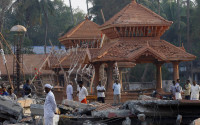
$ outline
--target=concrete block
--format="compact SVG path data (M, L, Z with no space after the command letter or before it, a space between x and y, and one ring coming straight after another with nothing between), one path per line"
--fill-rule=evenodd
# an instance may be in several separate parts
M32 104L36 104L36 100L35 99L27 98L20 98L16 101L19 103L20 103L23 108L30 108L31 103Z
M23 113L23 109L20 104L16 101L15 100L11 100L11 99L5 96L0 96L0 112L1 116L0 117L8 116L5 118L9 120L9 121L12 120L10 121L16 122L22 119Z
M39 104L31 104L30 108L31 112L31 116L32 115L44 116L44 106Z
M123 110L107 110L103 111L105 110L99 111L92 111L92 117L108 118L115 117L127 117L131 115L131 111L129 110L125 110L121 109Z

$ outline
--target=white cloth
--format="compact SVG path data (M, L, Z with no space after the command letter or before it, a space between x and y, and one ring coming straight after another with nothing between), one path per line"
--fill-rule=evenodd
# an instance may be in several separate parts
M78 87L79 95L78 93L80 103L83 99L87 98L85 97L89 95L88 94L87 90L83 85L82 88Z
M55 98L53 93L50 91L49 92L46 96L45 102L44 105L44 118L53 118L56 111L56 106L57 108Z
M116 84L115 82L113 85L114 95L118 95L121 94L121 87L120 83Z
M103 86L98 85L97 88L97 97L105 97L105 93L103 92L98 92L98 90L104 90L105 92L105 87Z
M192 85L191 86L191 100L199 100L199 94L200 90L199 85L194 85L196 86Z
M54 87L49 84L45 84L45 87L51 89Z
M67 99L69 100L73 100L73 95L72 97L73 93L73 89L72 85L69 84L67 87L66 91L67 95Z
M175 94L175 99L177 100L181 100L182 98L181 94L182 90L181 85L180 87L179 83L176 83L175 86L176 91Z
M46 117L48 118L44 118L45 125L53 125L53 117Z

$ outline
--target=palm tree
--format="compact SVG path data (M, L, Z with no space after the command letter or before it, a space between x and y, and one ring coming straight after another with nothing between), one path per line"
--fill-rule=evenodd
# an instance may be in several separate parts
M73 13L72 9L71 0L69 0L70 7L71 13L71 17L72 25L74 25L74 20Z

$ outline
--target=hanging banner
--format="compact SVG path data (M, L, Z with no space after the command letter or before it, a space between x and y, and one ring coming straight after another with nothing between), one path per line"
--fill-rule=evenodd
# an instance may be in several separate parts
M4 50L2 49L0 49L0 53L1 53L3 59L3 63L6 64L7 61L5 57Z

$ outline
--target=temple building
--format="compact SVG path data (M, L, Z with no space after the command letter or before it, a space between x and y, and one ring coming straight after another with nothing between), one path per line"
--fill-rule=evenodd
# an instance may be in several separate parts
M177 47L166 41L159 38L170 28L170 27L173 22L167 20L152 11L144 6L137 3L133 0L133 1L116 14L110 19L100 26L91 21L87 18L59 39L59 40L67 49L71 48L75 51L71 51L68 55L62 57L59 62L55 63L52 67L60 70L60 66L62 66L64 70L71 69L72 62L69 61L78 58L82 58L78 61L75 61L77 64L73 67L78 69L79 67L84 68L85 65L92 65L95 71L94 80L93 78L92 82L95 89L101 79L101 72L102 72L100 67L104 64L106 73L105 74L107 83L105 83L107 95L111 95L112 91L112 86L114 81L113 72L117 62L119 70L125 67L133 67L137 64L150 63L154 64L156 67L156 90L162 93L162 72L161 68L164 63L173 63L173 79L176 80L179 78L179 63L185 61L192 61L197 57L187 52L182 45L182 47ZM130 94L125 94L128 98L132 99ZM77 49L72 48L77 47L77 46L81 48ZM104 33L106 37L102 37Z

